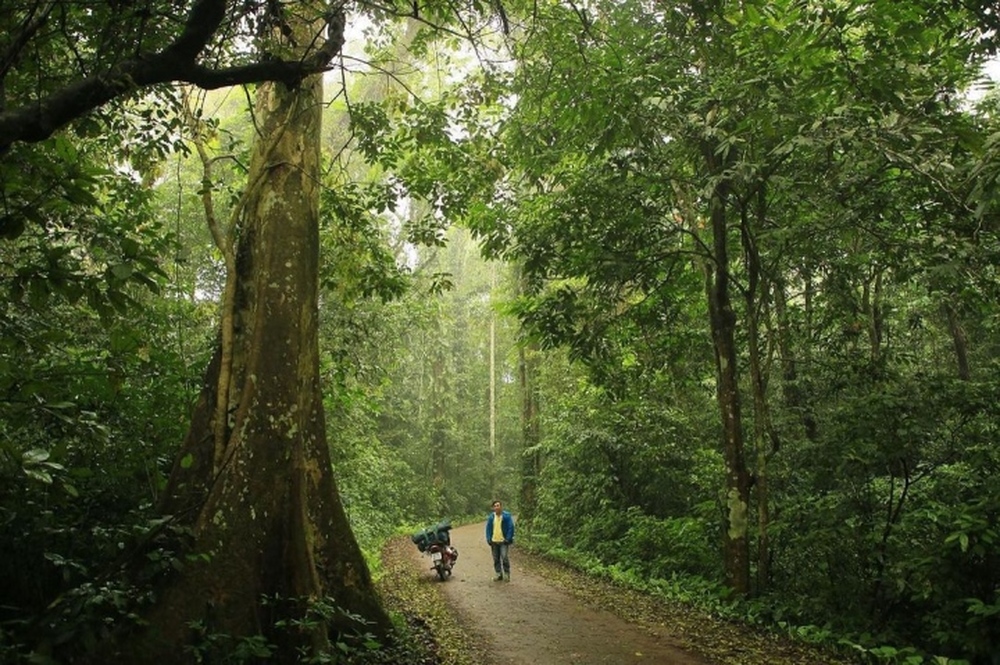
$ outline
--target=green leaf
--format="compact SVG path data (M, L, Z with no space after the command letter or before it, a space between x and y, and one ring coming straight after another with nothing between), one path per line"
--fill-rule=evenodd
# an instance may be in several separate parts
M48 451L40 449L32 449L23 453L22 458L22 463L28 465L36 465L45 461L49 458L50 454Z
M36 468L24 468L23 471L28 477L46 484L51 484L53 479L49 473L43 470Z
M111 273L117 278L121 280L126 280L134 273L134 269L131 263L120 263L110 267Z

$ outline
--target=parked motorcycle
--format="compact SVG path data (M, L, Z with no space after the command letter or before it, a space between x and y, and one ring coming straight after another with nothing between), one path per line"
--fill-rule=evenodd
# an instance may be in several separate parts
M432 567L442 581L451 575L455 563L458 557L458 550L450 544L450 533L451 526L448 521L442 521L435 525L426 528L414 534L411 538L421 552L430 555Z

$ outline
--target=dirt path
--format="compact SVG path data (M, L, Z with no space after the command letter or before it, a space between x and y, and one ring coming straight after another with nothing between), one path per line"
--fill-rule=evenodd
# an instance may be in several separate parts
M452 543L460 552L452 577L440 586L449 607L460 615L462 624L475 633L495 662L507 665L596 665L640 663L654 663L658 665L712 665L709 661L680 649L664 631L647 630L626 622L613 614L589 607L575 597L532 572L521 568L516 544L511 550L512 581L508 583L493 581L493 567L490 549L485 543L484 522L452 529ZM425 569L428 578L435 576L428 557L422 556L413 548L414 562Z

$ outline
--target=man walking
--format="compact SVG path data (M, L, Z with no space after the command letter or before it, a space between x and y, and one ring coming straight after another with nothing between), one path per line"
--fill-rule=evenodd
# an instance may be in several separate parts
M486 539L492 551L495 573L495 581L510 581L509 546L513 543L515 530L513 518L509 512L504 510L500 501L493 501L492 510L486 522Z

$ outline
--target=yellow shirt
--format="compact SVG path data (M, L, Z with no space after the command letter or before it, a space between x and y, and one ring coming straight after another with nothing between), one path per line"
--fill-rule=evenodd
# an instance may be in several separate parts
M494 512L493 526L491 540L495 543L504 543L504 538L502 528L502 514L497 516Z

